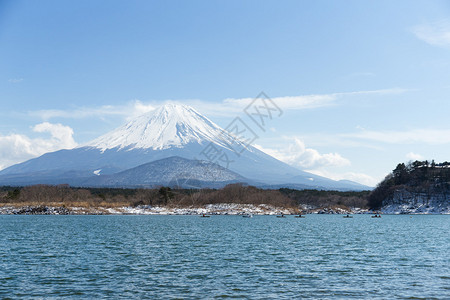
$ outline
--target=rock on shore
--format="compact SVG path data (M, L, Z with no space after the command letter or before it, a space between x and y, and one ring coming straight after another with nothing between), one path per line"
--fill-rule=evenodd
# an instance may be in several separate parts
M411 192L405 189L400 189L392 193L394 194L383 202L382 212L388 214L450 214L450 194L438 193L425 193Z

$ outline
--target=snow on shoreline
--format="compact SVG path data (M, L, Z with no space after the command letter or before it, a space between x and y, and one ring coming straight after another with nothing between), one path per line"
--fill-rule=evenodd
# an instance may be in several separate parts
M264 204L259 205L228 203L223 203L219 204L209 204L202 207L172 207L150 206L124 207L109 208L103 207L90 208L82 207L70 207L34 206L25 206L21 207L5 206L0 206L0 215L204 215L282 215L291 215L298 214L298 210L271 206ZM450 214L450 208L414 207L403 205L390 205L382 209L382 214ZM302 214L370 214L375 212L364 209L356 208L349 210L337 207L333 208L323 208L301 207Z
M383 201L383 206L380 212L387 214L450 214L449 195L444 193L425 193L411 192L405 189L399 189L389 198Z
M450 207L438 206L438 207L421 204L417 205L405 204L394 204L390 205L387 205L382 208L381 211L384 214L450 214Z
M149 206L106 208L101 207L95 208L73 207L60 207L38 206L15 207L9 206L0 207L0 214L33 214L62 215L104 214L113 215L200 215L204 214L213 215L244 215L248 214L257 215L266 215L295 214L296 212L292 209L281 208L263 204L259 205L226 203L220 204L210 204L203 207L171 207Z
M133 208L129 207L120 208L118 213L131 214L151 214L174 215L200 215L204 214L217 215L246 215L244 214L264 215L291 214L295 212L288 209L274 207L262 204L257 206L248 204L235 204L233 203L229 204L224 203L220 204L209 204L203 207L187 207L181 208L159 207L141 206ZM114 213L113 209L110 213Z

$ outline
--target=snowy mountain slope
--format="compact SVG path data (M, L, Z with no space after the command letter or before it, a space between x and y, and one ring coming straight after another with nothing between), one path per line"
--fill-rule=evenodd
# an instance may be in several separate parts
M141 149L162 150L174 147L180 148L192 142L198 143L211 142L224 147L233 142L233 138L218 126L207 118L201 115L191 107L174 104L167 104L151 112L143 115L116 129L86 144L87 147L100 148L103 152L107 149Z
M76 182L93 175L110 175L161 159L177 156L188 159L207 160L212 163L216 163L246 178L250 181L268 185L296 185L324 189L342 189L352 190L367 189L367 187L351 182L339 182L305 172L288 165L251 146L244 144L241 139L225 131L190 107L173 104L167 104L149 113L145 114L114 130L82 146L69 150L62 150L45 154L40 157L10 167L0 172L0 184L15 184L20 177L20 184L25 184L27 175L34 174L33 182L39 179L40 174L46 174L44 179L62 183L69 182L63 174L67 173L78 174L69 181ZM209 159L214 151L227 159Z

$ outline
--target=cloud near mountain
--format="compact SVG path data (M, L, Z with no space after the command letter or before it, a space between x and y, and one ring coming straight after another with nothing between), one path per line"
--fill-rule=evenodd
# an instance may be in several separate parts
M255 145L255 147L268 154L284 162L297 167L311 169L315 169L325 167L336 166L340 167L343 166L347 166L351 164L351 162L337 153L328 153L322 154L318 151L311 148L307 148L304 142L295 136L294 138L284 138L290 141L287 146L277 149L265 148L259 145Z
M32 127L33 132L44 134L49 133L51 137L41 137L31 138L25 135L19 134L13 134L2 136L0 134L0 170L12 165L43 154L49 152L61 149L70 149L76 147L77 145L73 138L74 131L71 127L60 124L54 124L47 122L43 122Z

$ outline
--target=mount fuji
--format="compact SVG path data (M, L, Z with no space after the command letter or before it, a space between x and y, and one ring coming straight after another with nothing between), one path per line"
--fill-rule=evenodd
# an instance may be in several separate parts
M245 141L239 134L227 132L191 107L177 104L167 104L145 114L114 130L74 149L52 152L9 167L0 172L0 185L60 184L65 183L76 186L104 186L127 187L143 186L148 187L172 184L182 186L189 182L191 186L195 183L199 187L219 187L234 182L240 182L268 188L284 187L318 189L361 190L369 188L351 181L336 181L309 173L290 166L255 148Z

